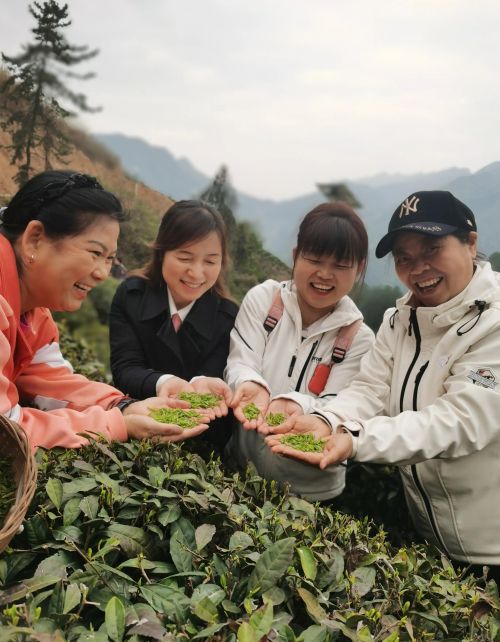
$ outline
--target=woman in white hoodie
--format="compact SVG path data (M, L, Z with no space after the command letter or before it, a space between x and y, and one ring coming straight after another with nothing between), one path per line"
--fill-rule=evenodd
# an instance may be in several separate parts
M362 314L347 294L364 276L368 245L367 234L362 220L346 203L322 203L306 215L300 226L296 247L293 251L293 279L282 283L269 280L251 289L244 299L231 334L230 352L225 373L225 380L235 392L232 401L235 416L241 423L228 445L229 457L243 466L251 459L262 477L288 483L293 492L312 500L330 500L344 490L346 470L335 467L324 473L305 464L277 457L265 446L264 437L269 428L266 421L270 414L284 414L284 427L298 414L310 412L315 404L324 404L349 383L358 371L361 357L366 353L373 341L373 333L362 321ZM244 407L253 402L259 411L258 417L248 420L244 414Z
M417 528L426 539L440 547L453 559L473 565L490 565L493 578L500 579L500 276L492 270L489 262L478 259L476 221L470 209L447 191L425 191L412 194L394 212L388 231L377 247L376 256L381 257L392 251L397 275L409 291L386 314L372 349L363 360L360 372L353 382L332 401L316 409L317 414L298 419L290 430L294 432L313 431L316 437L329 437L324 453L310 456L290 450L273 437L268 440L275 452L301 458L328 471L344 459L399 464L409 508Z

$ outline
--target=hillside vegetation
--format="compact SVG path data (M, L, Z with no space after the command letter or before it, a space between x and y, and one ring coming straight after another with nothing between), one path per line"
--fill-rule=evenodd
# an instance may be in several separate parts
M115 193L121 200L128 214L128 221L123 225L119 243L119 257L128 270L140 267L149 256L149 246L155 236L160 219L173 202L169 197L154 190L126 173L116 156L89 134L75 127L68 127L68 134L73 148L62 168L95 175L105 188ZM235 220L233 214L229 212L233 258L229 269L228 280L233 297L239 302L248 289L267 278L284 279L289 276L289 267L264 249L261 241L250 225ZM79 313L68 315L56 315L77 338L86 340L97 354L98 358L107 365L108 360L107 313L113 294L118 282L112 279L94 291ZM0 205L6 205L17 189L13 178L17 170L11 163L9 148L11 141L7 133L0 129ZM44 171L42 154L35 151L33 163L36 171ZM3 120L6 114L5 109L0 115Z

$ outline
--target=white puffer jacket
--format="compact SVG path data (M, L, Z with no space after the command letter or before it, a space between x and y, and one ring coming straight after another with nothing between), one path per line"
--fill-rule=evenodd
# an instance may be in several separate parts
M361 325L343 362L333 367L324 390L319 398L308 390L308 384L317 365L322 362L330 363L333 346L340 328L362 318L362 314L348 296L343 298L332 313L310 326L304 339L301 316L294 287L290 281L280 283L269 280L252 288L244 298L231 333L230 351L224 377L234 391L244 381L254 381L268 388L272 397L285 397L300 403L305 413L312 411L316 402L325 403L351 382L359 370L361 357L368 351L373 341L373 333L365 324ZM260 475L266 478L289 483L293 492L311 500L327 500L341 493L345 484L345 467L335 467L325 473L306 464L273 454L257 431L248 431L238 427L228 446L228 453L244 466L249 459L254 463ZM278 288L284 305L283 315L273 331L268 334L263 325Z
M500 275L492 271L490 263L480 263L466 289L451 300L439 306L411 308L409 293L396 302L396 308L387 311L373 347L362 361L360 372L351 385L318 411L334 426L344 422L349 429L360 428L359 436L355 440L355 460L399 464L409 507L416 526L427 539L446 551L454 559L480 564L500 565Z

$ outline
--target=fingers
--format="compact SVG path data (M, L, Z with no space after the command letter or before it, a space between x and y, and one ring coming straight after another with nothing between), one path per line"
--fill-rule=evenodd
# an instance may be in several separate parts
M169 436L161 437L160 440L164 442L170 442L174 443L196 437L204 432L208 429L208 424L202 424L204 425L199 425L190 429L186 429L182 430L180 434Z

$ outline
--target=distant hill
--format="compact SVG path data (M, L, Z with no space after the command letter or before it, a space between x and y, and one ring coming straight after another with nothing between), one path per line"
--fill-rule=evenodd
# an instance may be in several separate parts
M62 169L71 169L96 176L105 187L119 196L129 216L129 220L122 228L119 243L119 255L126 267L132 269L141 266L149 256L149 245L156 233L160 219L174 200L165 194L168 190L156 191L152 180L146 184L136 173L134 177L117 153L111 151L94 137L76 129L70 128L70 137L74 147ZM267 278L283 279L289 275L288 267L263 247L259 239L251 238L253 253L251 262L234 261L230 281L233 287L233 295L240 299L248 288ZM17 170L11 164L7 146L10 142L10 136L0 129L0 206L8 202L17 189L13 178ZM169 168L175 165L178 169L176 176L186 175L185 182L198 186L200 191L211 181L192 167L188 161L176 161L166 150L148 148L148 153L154 158L161 173L164 160ZM140 153L141 142L137 138L124 141L122 149L138 157ZM42 155L34 153L34 166L36 171L43 171ZM169 156L172 160L168 166ZM0 111L0 119L4 116Z
M204 189L210 181L210 177L197 170L187 159L174 157L167 149L145 143L142 139L118 134L97 134L93 136L120 158L127 173L139 180L145 180L141 177L147 177L147 184L151 187L168 195L175 200L185 199L190 197Z
M393 284L397 282L393 272L390 258L379 261L373 255L374 247L386 229L389 218L397 205L412 192L421 189L448 189L468 204L476 214L479 229L481 250L488 255L500 249L500 162L495 162L473 174L466 168L450 168L440 171L408 175L383 173L356 180L343 179L363 205L359 212L365 222L369 233L371 252L367 277L368 284ZM120 158L126 169L154 188L175 198L187 198L197 194L212 180L200 172L186 159L175 159L168 150L152 146L142 140L117 134L100 134L98 139ZM239 220L246 220L254 224L259 232L265 248L286 262L290 263L291 253L299 223L304 214L317 204L325 200L321 193L313 188L310 193L291 199L279 201L259 198L237 191L239 205L237 213ZM332 176L332 180L343 180Z

